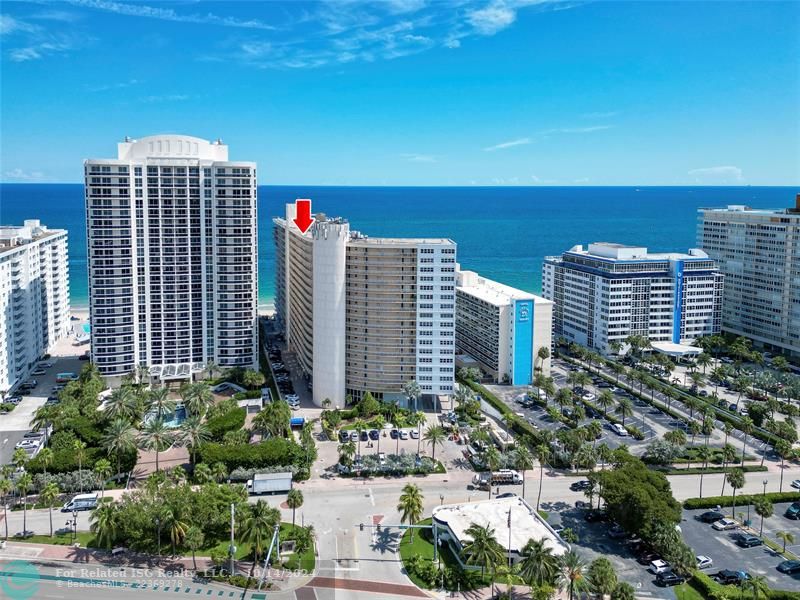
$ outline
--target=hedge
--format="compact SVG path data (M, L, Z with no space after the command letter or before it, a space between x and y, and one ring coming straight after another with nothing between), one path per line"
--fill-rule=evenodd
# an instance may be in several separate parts
M244 426L247 412L245 408L238 407L221 415L213 417L207 421L206 425L211 439L221 442L227 432L239 430Z
M766 494L754 494L750 495L744 494L736 496L736 506L744 506L754 503L758 498L765 497L773 503L784 502L791 502L800 501L800 492L771 492ZM692 498L685 500L683 505L685 509L690 509L713 508L717 506L726 507L733 505L733 496L710 496L702 498Z
M49 473L68 473L78 470L78 461L75 452L71 447L53 451L52 460L45 470ZM113 470L116 470L117 464L116 456L110 456L101 448L91 447L86 449L84 458L81 465L83 470L92 470L97 461L104 458L110 461ZM133 470L138 454L134 451L121 456L120 466L123 473ZM40 457L38 456L29 461L26 465L26 470L31 473L43 473L45 469L41 462Z
M459 382L465 384L476 393L480 394L483 398L503 415L510 414L516 416L510 408L486 388L477 382L463 380L459 379ZM538 435L538 430L527 422L515 417L512 427L513 431L521 435L534 436Z
M220 462L224 464L229 472L237 468L248 469L255 469L277 465L300 464L304 456L302 448L294 442L283 438L271 438L258 444L249 444L227 445L216 443L208 443L201 445L197 455L198 461L211 465Z
M712 474L727 473L729 469L719 466L710 466L704 469L700 467L685 468L665 466L658 466L646 463L649 468L662 472L668 475L673 475ZM752 466L738 467L746 472L765 472L769 470L766 466L754 465ZM680 464L680 460L676 460L673 464ZM737 503L738 505L738 496Z
M723 585L715 581L708 575L696 570L690 581L690 585L705 598L710 598L725 597L731 600L750 600L753 596L751 590L743 591L739 587L731 585ZM800 600L800 592L794 591L770 589L769 596L769 600Z

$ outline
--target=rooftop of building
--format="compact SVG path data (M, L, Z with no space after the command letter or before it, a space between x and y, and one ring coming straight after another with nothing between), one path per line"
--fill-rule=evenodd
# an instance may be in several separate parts
M501 283L481 276L474 271L462 270L457 265L457 282L456 289L494 306L500 307L508 305L515 300L531 300L536 304L552 304L552 301L536 295Z
M687 253L673 252L649 252L647 247L639 246L633 246L610 242L596 242L590 244L586 249L581 245L576 245L563 254L576 255L606 261L636 261L640 262L680 260L709 260L708 255L701 249L689 249Z
M32 242L37 241L53 236L68 233L64 229L49 229L45 226L41 224L39 220L31 219L33 220L26 220L22 226L8 225L0 225L0 253L8 252Z
M501 540L503 548L519 553L529 540L545 539L545 546L552 549L553 553L558 556L567 552L569 548L534 510L519 496L439 506L433 509L433 517L438 523L446 525L462 545L471 541L466 531L473 523L493 528L496 540Z
M195 162L200 161L219 163L228 163L228 146L219 139L212 141L192 136L179 134L158 134L137 139L133 139L126 136L123 141L117 144L117 159L106 158L90 159L86 162L101 164L117 161L151 161L156 163L160 160L166 161L182 160ZM255 162L236 162L231 164L235 166L250 166L255 168Z
M782 215L786 215L800 218L800 194L796 194L795 207L783 208L755 208L745 205L728 205L725 207L703 207L698 209L698 212L704 213L705 212L732 214L742 214L768 216Z

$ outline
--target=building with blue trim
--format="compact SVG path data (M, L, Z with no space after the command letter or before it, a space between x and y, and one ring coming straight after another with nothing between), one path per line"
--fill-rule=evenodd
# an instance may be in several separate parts
M509 383L513 385L530 385L537 370L549 375L551 359L542 360L538 358L539 349L543 347L550 349L552 337L552 319L553 303L543 298L483 277L472 271L462 271L458 268L456 292L456 349L460 356L459 364L469 365L468 357L485 373L496 381Z
M553 336L610 354L614 341L622 344L629 335L640 335L654 342L684 344L720 331L724 278L716 262L701 250L691 249L686 253L650 253L647 248L606 242L589 244L588 249L578 244L562 255L544 258L542 281L543 295L554 302Z

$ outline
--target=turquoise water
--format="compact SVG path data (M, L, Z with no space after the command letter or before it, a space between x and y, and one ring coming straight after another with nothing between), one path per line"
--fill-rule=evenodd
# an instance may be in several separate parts
M173 413L164 414L164 424L166 427L174 429L179 427L186 420L187 416L186 408L182 405L178 405ZM155 417L156 413L152 412L145 415L145 421L149 422Z
M90 323L86 322L88 323L84 323L82 326L83 331L87 334L90 334L91 332L91 328Z
M594 241L610 241L647 246L655 251L684 250L696 244L697 207L747 204L756 207L793 207L797 188L785 187L360 187L259 186L259 303L270 304L274 291L274 251L271 232L273 217L284 213L283 205L297 198L312 198L312 211L349 218L352 228L372 236L450 237L458 243L458 260L464 269L475 270L488 277L531 292L540 291L542 257L563 252L576 244L587 244ZM21 224L24 219L38 218L48 227L69 229L71 298L74 306L88 305L83 187L79 184L0 184L0 220L5 224Z

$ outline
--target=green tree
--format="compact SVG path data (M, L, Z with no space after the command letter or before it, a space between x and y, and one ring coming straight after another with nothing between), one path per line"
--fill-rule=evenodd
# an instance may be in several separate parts
M635 600L635 590L629 583L625 582L618 582L617 586L611 595L611 600Z
M163 386L150 390L147 398L148 404L148 410L154 414L154 420L159 420L175 411L175 401L169 397L169 389Z
M778 531L775 536L783 541L783 546L782 553L786 553L786 547L787 543L792 544L795 542L795 537L791 532L787 531Z
M265 381L264 375L258 371L251 369L246 369L242 375L242 384L249 389L255 389L259 388L264 385Z
M791 457L793 451L791 443L786 440L780 439L775 444L774 448L781 460L780 467L780 475L779 492L782 492L784 465L785 459Z
M603 390L598 396L597 400L597 404L603 411L604 418L607 414L607 410L615 404L615 400L613 394L608 390Z
M199 382L185 385L181 389L181 394L183 401L188 413L193 416L202 417L214 403L214 396L209 385L203 382Z
M356 448L355 444L351 441L347 441L339 445L338 449L339 455L339 463L344 466L348 467L352 465L354 456L356 452Z
M536 540L530 539L522 549L522 559L519 565L519 573L525 582L532 587L553 586L560 569L559 559L553 553L552 548L548 547L544 539Z
M562 586L567 588L569 600L574 600L575 592L582 592L587 588L588 584L585 575L585 562L581 559L579 555L572 550L562 556L561 565L561 571L559 579Z
M79 474L80 490L83 494L83 487L82 464L85 458L87 446L86 443L80 440L75 440L73 443L73 450L78 461L79 469Z
M764 518L768 518L772 516L774 512L773 504L766 496L755 497L753 502L755 513L761 517L759 536L763 536L763 526Z
M104 403L104 412L111 420L119 418L131 422L138 418L137 404L135 395L130 387L124 385L121 387L113 390Z
M301 490L292 488L288 493L286 501L287 505L292 511L292 529L294 532L295 524L295 517L296 509L301 507L303 504L304 498Z
M369 419L378 412L380 408L380 404L368 390L363 396L358 405L358 411L361 417L365 419Z
M747 442L748 435L752 432L754 423L750 417L744 416L740 422L739 429L744 433L743 440L741 459L742 464L744 464L745 457L745 453Z
M707 446L702 446L697 449L697 456L701 463L700 478L699 493L699 497L702 498L703 496L703 479L705 471L708 465L708 461L711 455L711 452Z
M50 447L46 447L41 449L37 456L37 460L42 465L45 478L47 480L47 469L52 463L54 455L53 451Z
M97 475L101 482L101 497L104 497L104 492L107 480L108 480L112 473L112 468L110 462L105 459L99 459L94 466L94 473Z
M33 479L29 473L25 473L19 477L16 482L16 488L19 495L23 497L23 537L28 537L27 522L27 505L28 493L33 485Z
M99 505L90 515L90 530L95 536L96 541L107 550L111 549L113 543L118 535L120 527L118 511L114 503L107 502Z
M156 472L159 472L159 457L160 453L168 449L174 443L174 435L161 418L153 418L145 425L140 434L139 439L140 446L143 450L155 452L156 464Z
M273 437L284 437L288 435L290 431L291 410L288 404L283 400L275 400L264 407L253 419L253 427L263 435L266 434Z
M197 572L196 555L196 551L202 548L205 542L205 537L201 528L193 525L188 528L185 535L184 542L186 546L192 553L193 570Z
M422 517L424 498L419 487L414 484L406 484L402 490L397 507L401 523L407 523L410 525L417 523ZM411 539L413 543L414 531L412 528L411 535Z
M361 439L361 433L367 429L367 425L366 421L361 418L358 418L354 421L353 426L355 430L358 434L358 443L357 441L358 454L359 458L361 455L360 449ZM399 435L398 437L398 448L399 446Z
M195 464L193 472L194 479L197 484L202 485L210 482L214 480L214 478L209 465L205 463Z
M550 358L550 352L549 347L543 346L538 349L537 354L537 358L539 363L538 370L542 372L544 365L545 361Z
M624 428L626 418L633 416L633 405L630 399L625 397L619 399L615 412L620 415L622 419L622 424Z
M418 411L418 400L421 393L421 389L419 385L414 379L404 384L402 388L403 393L408 400L408 406L409 410Z
M163 514L164 518L162 525L166 527L167 531L169 532L173 556L177 556L177 546L182 544L189 526L183 519L182 510L180 507L168 507Z
M207 426L203 423L202 418L196 413L192 413L181 425L180 432L180 436L185 447L189 449L190 464L194 466L195 456L197 451L202 444L210 440L211 436Z
M432 458L435 462L435 453L437 445L442 447L447 436L442 426L436 425L431 425L425 430L424 439L431 447L432 451Z
M771 594L770 588L766 579L763 575L757 575L748 580L744 581L742 584L742 589L751 591L753 600L757 600L760 598L769 598Z
M59 485L54 481L49 481L39 493L39 499L48 507L49 513L49 517L50 537L53 538L53 530L52 509L54 504L60 493Z
M535 454L536 458L539 463L540 473L539 487L538 492L536 506L536 510L538 513L540 502L543 483L543 474L544 464L550 459L551 451L549 444L538 444L535 450Z
M739 468L735 468L728 472L726 478L728 483L733 490L732 509L732 514L735 518L736 513L735 509L736 491L744 486L745 482L745 474L743 469Z
M495 536L495 531L492 527L472 523L465 531L467 541L463 545L461 553L467 565L480 565L482 578L487 568L492 572L492 581L493 583L496 566L503 561L503 551Z
M106 451L109 457L113 456L116 457L117 473L119 476L121 469L121 458L124 454L136 451L136 432L127 420L120 418L115 418L107 425L106 430L101 440L101 445Z
M526 471L533 468L533 462L534 458L527 445L523 443L517 449L514 456L514 467L522 473L522 497L525 498L526 480Z
M587 578L590 590L594 593L602 600L606 595L611 595L616 588L618 581L617 575L613 566L609 560L603 556L592 561L588 569Z
M14 487L12 481L6 477L2 477L0 480L0 497L2 497L4 516L3 520L5 528L5 540L8 540L8 518L7 511L8 497Z

